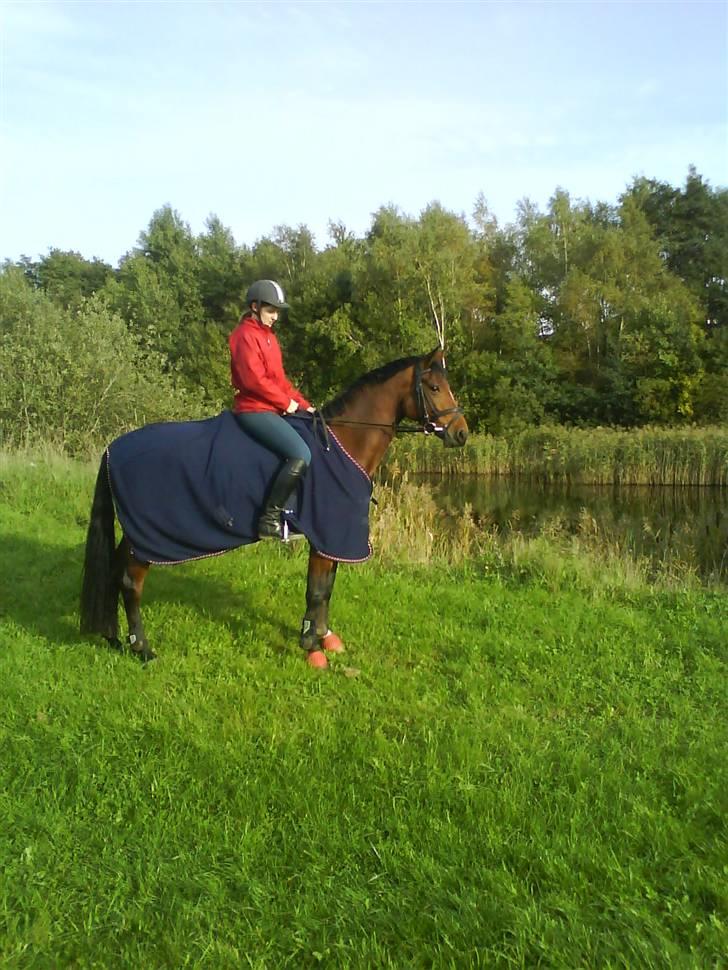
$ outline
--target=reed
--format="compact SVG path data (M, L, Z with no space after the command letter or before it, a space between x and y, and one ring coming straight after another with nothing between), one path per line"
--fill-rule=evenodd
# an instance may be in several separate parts
M406 470L411 473L436 473L442 475L472 475L513 476L554 483L728 486L728 427L712 427L697 429L668 429L646 428L628 431L608 428L577 429L560 426L545 426L525 430L508 439L474 434L463 449L451 450L435 447L431 441L413 437L399 438L389 452L382 470L383 477L390 478L393 468Z

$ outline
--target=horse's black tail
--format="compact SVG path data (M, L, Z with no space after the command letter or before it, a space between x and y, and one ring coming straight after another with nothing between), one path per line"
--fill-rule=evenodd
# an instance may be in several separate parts
M107 471L106 454L103 454L96 482L86 541L80 608L80 632L86 634L99 634L112 639L118 638L118 603L119 589L115 567L115 538L114 523L115 515L112 494Z

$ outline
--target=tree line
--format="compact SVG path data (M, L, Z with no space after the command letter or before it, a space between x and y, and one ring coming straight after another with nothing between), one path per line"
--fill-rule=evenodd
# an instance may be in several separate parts
M474 429L505 435L538 424L634 426L723 423L728 417L728 189L714 188L691 167L682 187L642 177L634 179L614 205L575 200L558 188L544 211L524 199L513 223L500 227L481 195L469 219L434 202L415 218L390 205L378 209L366 234L357 236L340 223L329 223L329 241L319 248L307 226L280 226L251 245L237 244L230 230L213 214L197 236L172 206L161 207L118 266L53 248L39 260L5 261L0 274L0 358L5 386L0 393L0 427L5 440L58 425L60 407L72 423L60 435L67 444L90 429L105 435L150 418L204 416L230 404L227 338L240 317L248 284L259 277L279 280L292 305L279 329L288 373L320 405L367 370L394 358L427 351L444 339L452 383Z

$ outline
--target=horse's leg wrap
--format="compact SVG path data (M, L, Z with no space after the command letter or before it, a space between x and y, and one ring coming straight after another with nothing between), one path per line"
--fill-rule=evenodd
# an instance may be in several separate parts
M315 623L306 617L303 618L300 636L300 645L302 649L308 651L320 649L322 637L317 634Z
M319 556L312 551L310 558L306 597L307 608L302 623L300 638L300 645L305 651L322 650L322 641L329 631L328 622L328 607L334 584L338 563Z

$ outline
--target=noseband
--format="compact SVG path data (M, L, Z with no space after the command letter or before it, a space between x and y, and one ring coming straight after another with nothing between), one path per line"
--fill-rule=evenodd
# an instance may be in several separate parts
M418 419L422 424L422 431L425 435L432 434L446 434L450 426L457 417L464 414L463 409L459 406L443 409L438 409L429 398L427 385L423 384L423 377L431 372L432 368L423 371L420 361L415 364L415 397L418 414ZM449 415L453 415L444 426L438 423L438 420Z

